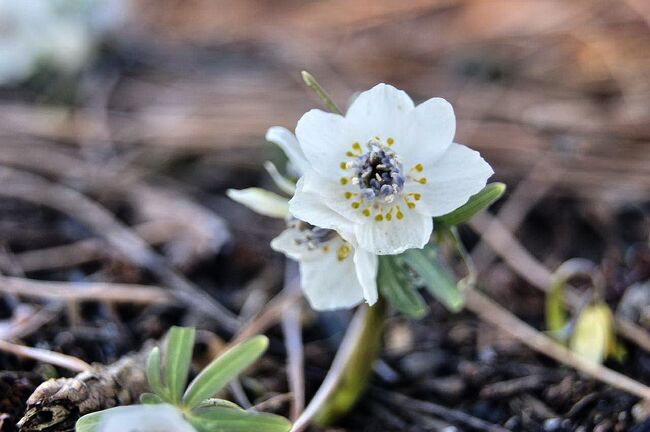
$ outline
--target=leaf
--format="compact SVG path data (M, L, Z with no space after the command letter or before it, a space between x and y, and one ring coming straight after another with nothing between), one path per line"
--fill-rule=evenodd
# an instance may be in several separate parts
M403 271L391 256L379 256L379 268L377 280L380 292L390 303L394 307L399 311L415 319L420 319L427 313L428 308L425 302L414 286L406 278Z
M168 392L168 396L171 402L176 403L180 402L187 380L191 363L195 334L195 328L178 327L174 326L170 330L168 334L164 362L165 360L165 382Z
M164 403L165 402L159 395L152 393L144 393L142 394L141 394L139 399L142 404L151 405Z
M436 230L447 228L463 223L469 220L475 215L495 202L504 194L506 187L503 183L496 182L487 185L481 191L469 198L468 202L455 210L445 215L433 218Z
M189 416L188 421L200 432L287 432L291 427L291 423L283 417L277 415L266 413L255 413L237 409L222 407L210 407L193 410Z
M212 362L190 383L183 397L183 403L190 408L194 407L214 395L220 390L229 382L258 359L266 349L268 345L268 339L264 336L256 336L234 347L227 351Z
M211 407L222 407L234 409L238 409L243 410L240 406L230 401L222 399L214 398L210 398L202 401L196 408L197 409Z
M564 305L564 287L566 282L564 278L557 277L550 289L545 300L545 315L546 327L553 337L562 342L566 342L566 335L563 336L563 332L567 327L568 322Z
M449 273L440 263L437 259L431 260L427 258L425 251L418 249L410 249L403 253L402 257L404 261L421 279L427 289L435 298L452 312L457 312L461 310L464 302L461 294L456 284Z
M158 347L154 347L147 358L146 371L147 381L152 392L164 399L168 399L167 392L162 383L160 363L160 351Z
M75 432L95 432L97 429L101 421L103 412L102 411L98 412L94 412L83 416L77 420L75 427Z
M604 302L598 302L584 307L577 320L570 342L570 350L595 363L602 363L615 346L614 325L613 317L610 309Z
M265 216L277 218L285 218L289 212L289 199L261 188L248 188L243 190L229 189L225 192L229 198L247 207L257 213Z

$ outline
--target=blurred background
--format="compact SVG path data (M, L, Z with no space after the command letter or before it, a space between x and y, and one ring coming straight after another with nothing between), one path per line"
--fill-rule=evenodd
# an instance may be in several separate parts
M0 274L40 281L93 281L147 284L160 279L117 226L127 227L202 289L244 318L254 316L282 285L283 261L267 244L282 229L282 223L258 216L224 197L227 187L273 186L261 163L283 156L263 139L268 126L281 125L293 130L303 112L321 103L302 83L300 70L308 70L343 108L355 93L384 81L408 92L418 102L437 95L450 101L457 112L457 141L480 151L496 170L495 179L508 184L507 199L489 215L461 229L481 273L481 286L515 314L543 328L543 286L548 287L548 272L570 257L586 257L598 265L607 278L606 299L616 308L630 286L650 279L650 3L646 0L311 0L254 1L250 0L0 0ZM498 402L463 397L489 382L520 377L522 368L473 372L463 362L511 361L555 369L520 346L503 339L466 314L452 316L440 308L413 329L397 318L388 336L387 364L413 381L423 379L426 396L503 425L513 417L512 429L539 430L549 418L566 417L593 428L605 420L624 429L634 423L631 409L635 401L588 382L568 370L550 380L560 387L548 395L546 382L531 395L549 406L551 414L528 400L503 396ZM89 361L112 362L150 337L160 337L170 324L183 323L218 329L179 306L144 300L147 307L111 308L112 298L91 306L73 297L47 296L40 285L16 288L5 277L0 313L0 337L67 353ZM305 331L309 395L316 389L332 357L347 316L316 317L307 313ZM631 345L624 372L650 383L650 355ZM650 325L650 288L645 285L627 317L640 326ZM572 410L576 403L592 393L609 408L597 416L589 408ZM34 365L0 353L0 369L28 370ZM282 367L282 341L274 351L278 361L268 369ZM268 382L279 393L285 384ZM534 412L522 417L521 406Z

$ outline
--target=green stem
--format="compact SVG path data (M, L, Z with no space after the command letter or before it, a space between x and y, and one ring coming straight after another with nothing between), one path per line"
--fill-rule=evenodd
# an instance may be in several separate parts
M467 250L460 236L456 227L455 226L450 228L449 232L450 232L455 246L466 267L468 275L459 282L459 287L462 289L471 289L476 286L477 278L477 274L473 259Z
M310 73L306 71L302 71L302 76L303 80L307 86L315 92L323 102L327 109L332 112L343 116L343 113L320 85Z
M328 426L349 412L354 406L366 388L372 372L372 366L381 351L383 328L386 316L387 306L385 301L381 297L374 306L370 307L365 317L360 336L353 351L348 360L336 389L318 411L313 423L319 426Z

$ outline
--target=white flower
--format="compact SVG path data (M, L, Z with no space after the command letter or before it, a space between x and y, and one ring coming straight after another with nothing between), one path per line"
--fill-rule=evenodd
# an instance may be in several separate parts
M314 109L303 115L296 128L297 140L308 165L303 168L303 187L297 191L290 203L290 212L296 217L317 226L341 231L341 221L352 226L353 235L361 248L376 254L398 254L409 248L422 248L429 240L433 228L432 217L447 214L467 202L470 197L482 189L493 172L491 168L477 152L453 142L455 131L455 117L451 105L442 98L432 98L416 107L406 93L386 84L380 84L360 94L343 116ZM333 211L323 212L323 205ZM318 199L310 198L307 194L314 194Z
M269 216L286 218L288 228L271 242L272 248L299 262L301 285L306 297L314 310L328 310L353 307L364 300L371 305L377 301L378 295L376 281L378 262L377 256L357 247L354 238L351 224L324 205L314 202L313 206L319 208L321 212L329 213L331 218L337 221L338 231L320 228L291 217L288 212L287 199L262 189L251 188L243 190L227 190L229 197L259 213ZM272 127L267 134L267 139L277 144L285 151L294 170L299 175L308 167L307 162L294 135L286 129L279 127ZM276 179L276 183L290 192L303 190L302 178L295 187L288 187L286 179ZM319 197L313 194L305 193L304 198L318 201Z
M122 21L126 12L125 2L121 0L0 0L0 84L10 84L27 78L34 73L37 67L44 64L64 73L74 73L81 69L89 60L94 46L103 33L118 26Z
M97 431L103 432L196 432L196 429L184 419L182 413L171 405L163 404L155 405L142 405L122 406L106 410L101 413L101 418Z

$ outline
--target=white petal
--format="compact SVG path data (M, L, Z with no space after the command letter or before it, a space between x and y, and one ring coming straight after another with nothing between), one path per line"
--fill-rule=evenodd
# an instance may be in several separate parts
M164 404L157 405L140 405L122 406L102 411L101 420L97 429L98 432L122 432L126 431L141 432L157 431L158 432L197 432L183 417L180 411L170 405Z
M337 180L341 176L339 164L346 159L346 152L350 150L353 143L348 137L348 131L345 118L339 115L325 112L317 109L312 109L303 115L298 122L296 129L296 136L301 148L311 167L323 177Z
M388 138L393 138L397 143L404 138L404 132L409 113L414 109L413 101L406 93L390 85L381 83L367 91L361 93L352 104L346 114L346 120L350 121L351 138L363 145L377 135L383 142Z
M318 310L329 310L354 307L364 300L364 291L356 275L355 265L352 254L341 260L337 259L337 250L343 244L341 240L329 242L329 251L320 251L320 256L300 262L301 284L306 297L313 309Z
M373 305L378 300L378 292L376 283L378 266L378 256L357 247L353 257L355 265L357 277L363 289L363 294L366 301L369 305Z
M269 128L266 134L266 140L275 144L282 148L291 163L297 170L299 175L302 175L309 165L301 148L294 134L284 127L276 126Z
M478 152L459 144L453 143L437 162L430 166L426 166L421 175L427 179L426 184L412 183L407 184L408 192L422 193L422 201L416 205L419 210L430 216L439 216L449 213L467 202L470 197L484 188L493 171L489 164L482 158Z
M378 222L371 219L366 223L355 225L355 233L360 247L372 253L379 255L398 254L408 249L415 248L423 248L428 242L432 233L433 225L431 217L421 214L416 211L409 209L403 209L403 213L404 217L400 220L395 217L390 221L385 221Z
M288 215L289 207L287 199L269 191L259 188L248 188L243 190L229 189L225 192L229 198L246 206L257 213L270 217L283 218Z
M264 163L264 167L278 188L284 192L291 196L295 193L295 183L291 181L282 175L278 170L274 163L270 161L267 161Z
M419 162L425 166L433 163L444 154L453 141L456 125L455 115L452 106L443 98L432 98L419 105L409 113L408 125L404 140L395 142L394 150L402 157L407 170Z
M283 254L292 259L298 261L302 259L305 254L306 248L296 242L297 236L297 232L292 229L286 229L278 236L273 239L270 244L272 249Z
M325 195L307 191L305 185L312 179L317 178L318 174L308 171L307 174L298 181L295 195L289 202L289 211L296 218L322 228L334 229L340 232L345 238L349 238L352 230L351 225L353 223L338 212L334 210L327 204L328 200ZM341 192L341 199L345 199L342 196L343 192Z

